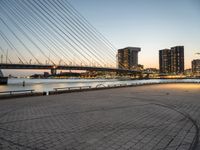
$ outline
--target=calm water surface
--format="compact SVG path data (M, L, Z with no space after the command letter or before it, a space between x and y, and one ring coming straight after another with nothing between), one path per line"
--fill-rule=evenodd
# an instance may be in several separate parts
M20 90L23 90L32 89L36 91L51 91L55 89L53 88L73 87L80 86L90 86L95 87L100 84L102 84L105 86L115 84L129 84L144 83L155 82L153 83L166 82L177 81L192 82L190 81L200 82L200 79L185 79L173 80L175 79L169 80L158 79L142 80L130 80L122 81L115 79L9 79L8 81L8 85L0 85L0 91ZM25 87L23 87L23 81L25 81Z

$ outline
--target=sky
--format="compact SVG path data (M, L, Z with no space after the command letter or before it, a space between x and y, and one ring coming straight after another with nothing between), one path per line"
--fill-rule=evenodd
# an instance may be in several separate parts
M185 48L185 67L186 69L191 67L191 62L193 59L200 58L200 56L195 55L195 53L200 52L200 0L69 0L70 3L85 17L89 20L92 25L96 28L117 48L123 48L129 46L137 47L141 47L142 50L139 55L139 63L144 65L146 67L154 67L158 68L159 63L158 50L166 48L170 48L174 46L183 45Z
M191 61L194 59L200 58L200 56L194 54L200 51L200 0L68 0L88 21L110 41L116 48L116 54L118 49L123 48L128 46L137 47L141 47L141 51L139 54L139 64L143 64L145 68L153 67L158 68L159 66L159 61L158 52L160 49L169 48L176 46L183 45L185 48L185 69L191 68ZM24 73L23 71L18 71L19 76ZM12 71L5 71L6 74L8 74ZM30 74L35 73L35 71L30 71ZM14 72L17 74L17 71Z

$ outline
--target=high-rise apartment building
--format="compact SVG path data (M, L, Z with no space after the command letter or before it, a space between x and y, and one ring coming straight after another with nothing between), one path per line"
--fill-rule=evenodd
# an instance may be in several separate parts
M170 49L164 49L159 51L159 61L160 73L171 74L179 74L184 73L184 46L175 46L177 47L173 47Z
M176 74L184 73L184 46L175 46L177 47L172 47L171 50L171 73L178 73Z
M138 66L138 52L141 51L141 48L135 47L125 47L127 48L119 49L118 52L117 56L118 62L118 68L123 69L132 69L137 66Z
M170 65L171 59L170 55L171 57L170 50L171 49L162 49L164 50L160 50L159 53L159 63L160 73L170 73L170 68L171 66Z
M200 59L196 59L192 61L192 72L195 76L195 74L198 75L200 74Z

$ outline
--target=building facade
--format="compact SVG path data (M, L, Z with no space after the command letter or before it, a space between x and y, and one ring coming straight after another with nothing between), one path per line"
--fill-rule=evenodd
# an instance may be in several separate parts
M170 49L164 49L159 51L159 63L160 73L167 74L180 74L184 73L184 46L175 46L177 47L173 47Z
M192 61L192 73L195 75L200 75L200 59L196 59Z
M172 47L171 50L171 73L174 73L179 74L184 73L184 46L175 46L177 47Z
M118 68L123 69L132 69L136 67L137 65L138 67L138 52L141 51L141 48L135 47L125 47L127 48L119 49L118 52L117 56L118 62Z
M171 59L170 54L171 56L170 51L170 49L162 49L164 50L160 50L159 53L159 63L160 73L170 73L170 66L171 68L170 63Z

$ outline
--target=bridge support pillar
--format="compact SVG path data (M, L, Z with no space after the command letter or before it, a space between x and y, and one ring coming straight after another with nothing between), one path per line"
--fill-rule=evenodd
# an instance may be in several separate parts
M56 75L57 73L57 69L56 68L52 68L51 71L51 75Z

